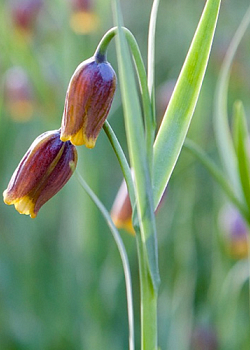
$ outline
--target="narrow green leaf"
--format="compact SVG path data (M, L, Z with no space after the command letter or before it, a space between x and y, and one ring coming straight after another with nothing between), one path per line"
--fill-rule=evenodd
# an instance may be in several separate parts
M246 118L242 102L237 100L234 105L234 126L235 146L238 165L238 169L240 177L241 184L244 196L249 209L250 209L250 178L249 157L249 153L247 147L248 147L249 139L248 135Z
M156 239L156 230L154 213L152 189L146 151L142 115L136 85L132 63L124 33L122 29L122 17L120 7L119 0L114 0L114 17L118 30L118 34L116 38L117 56L121 90L124 112L125 123L127 139L131 165L134 170L135 192L138 216L142 241L145 249L145 254L153 286L156 290L159 284L158 257Z
M156 208L166 187L177 160L187 133L189 126L198 98L207 65L212 44L218 16L221 0L208 0L204 10L183 66L170 102L166 111L154 145L153 187L155 208Z
M237 168L237 161L229 126L227 108L227 99L229 80L232 63L237 49L246 30L250 22L250 7L247 11L230 44L223 63L219 77L215 95L214 122L215 135L219 151L225 170L226 170L230 180L238 193L239 198L242 197L242 193Z
M155 38L156 26L158 9L160 0L154 0L151 12L150 19L149 27L148 40L148 87L152 105L154 111L155 106L154 105L154 87L155 81L154 83L155 63Z
M239 200L232 185L231 184L220 169L218 167L206 154L199 146L192 141L186 138L184 145L185 149L187 149L192 155L196 157L207 170L215 181L219 184L233 204L238 208L242 215L249 223L249 213L245 204L240 201Z

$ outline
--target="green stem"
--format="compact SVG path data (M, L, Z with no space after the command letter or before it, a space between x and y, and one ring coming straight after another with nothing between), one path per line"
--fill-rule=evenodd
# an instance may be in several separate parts
M142 242L140 234L136 234L137 242L137 247L139 263L140 279L141 301L140 299L141 307L140 309L141 313L141 350L158 350L157 339L158 336L157 331L157 301L158 295L154 288L152 284L152 280L149 274L147 262L147 258L145 256L146 253Z
M133 208L135 203L135 199L134 186L130 168L125 155L119 142L113 130L107 120L106 120L104 124L103 128L109 140L116 155L122 170L124 178L126 182L131 203L132 208Z
M145 256L145 251L142 243L138 225L134 225L137 232L137 246L139 263L140 277L141 301L141 350L147 350L157 349L157 294L154 290L148 270L147 260ZM134 203L135 200L134 187L130 169L123 151L117 138L108 122L105 120L104 130L109 139L120 164L127 185L131 203ZM131 208L137 209L133 204ZM134 212L134 218L138 215Z
M147 82L147 77L145 68L139 47L136 40L131 32L126 28L122 27L126 38L131 50L135 65L137 74L139 80L143 107L145 122L146 144L149 163L152 167L153 145L155 133L155 123L151 105ZM105 33L98 46L94 55L97 61L100 62L106 61L107 51L108 46L110 42L114 37L117 33L117 27L112 27L109 31Z
M231 185L227 180L224 175L213 162L198 145L196 145L193 141L186 139L184 145L187 150L191 152L193 156L194 156L199 160L221 187L235 206L237 207L246 220L250 223L250 219L248 211L244 204L238 199L235 193L232 189Z
M96 205L102 214L110 228L111 232L116 243L121 257L125 278L126 289L127 297L128 321L129 327L129 350L134 350L134 324L133 305L132 286L129 262L125 248L122 240L119 233L114 224L108 212L105 207L101 202L82 177L76 169L76 173L79 183Z

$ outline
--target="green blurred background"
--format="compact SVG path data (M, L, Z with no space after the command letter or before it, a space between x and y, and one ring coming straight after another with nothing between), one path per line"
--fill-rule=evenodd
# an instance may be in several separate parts
M67 185L41 209L36 219L31 219L0 202L0 350L43 349L47 350L82 349L128 349L128 332L124 276L117 248L104 220L73 176ZM161 284L159 294L159 345L162 350L215 349L230 350L250 348L249 297L246 228L237 213L228 204L224 195L205 170L183 149L157 216ZM19 161L34 139L42 132L59 128L69 79L79 63L92 55L103 34L113 25L111 1L107 0L84 1L81 9L70 0L28 0L35 5L31 13L18 8L27 1L0 1L0 154L1 164L0 187L3 192ZM200 0L161 0L157 25L156 42L156 104L159 123L169 99L174 82L177 78L205 3ZM249 0L224 0L222 5L210 61L202 90L188 136L203 147L215 161L219 163L212 125L214 92L221 64L229 43L249 4ZM78 169L109 210L122 180L122 173L105 134L101 132L94 150L78 148L79 160ZM250 111L250 28L242 41L233 65L229 91L229 115L235 99L242 98L248 116ZM121 0L125 25L134 33L146 63L148 25L152 0ZM133 282L137 349L140 342L138 265L134 237L121 231L129 255ZM109 120L126 152L126 146L120 94L118 87ZM112 42L108 54L109 60L117 72L115 46Z

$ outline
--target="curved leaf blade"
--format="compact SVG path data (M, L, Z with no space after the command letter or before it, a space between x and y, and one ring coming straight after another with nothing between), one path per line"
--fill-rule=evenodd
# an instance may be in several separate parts
M234 105L234 134L236 154L238 163L238 169L243 193L247 204L250 210L250 178L249 157L249 153L247 149L248 144L249 140L247 125L246 117L243 105L241 101L236 101Z
M158 268L158 255L156 237L156 228L153 201L153 195L149 167L147 159L146 146L144 135L143 121L132 62L130 54L124 33L122 29L122 15L119 0L114 0L114 20L118 29L116 39L116 43L118 66L120 81L121 93L123 104L126 133L131 166L134 171L135 195L137 206L138 222L140 226L141 237L145 251L145 256L147 260L148 270L154 289L157 290L159 285L160 280Z
M153 190L154 192L154 203L156 209L169 180L177 160L187 133L192 116L196 105L206 69L212 44L221 2L220 0L208 0L205 7L186 58L177 82L171 99L165 114L154 144Z
M234 187L240 200L242 200L242 194L240 182L237 170L237 161L232 138L228 121L227 104L227 97L230 73L233 60L239 45L250 23L250 7L249 7L236 32L230 44L221 69L215 95L214 127L217 144L221 159L228 176Z

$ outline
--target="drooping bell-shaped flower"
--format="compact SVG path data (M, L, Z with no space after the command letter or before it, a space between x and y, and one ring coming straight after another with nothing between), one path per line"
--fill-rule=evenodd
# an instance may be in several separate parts
M77 161L77 153L76 149L69 141L64 143L60 139L60 130L55 130L44 133L36 138L22 159L11 178L7 188L3 194L4 202L9 205L13 204L19 213L29 215L33 218L35 218L41 206L45 203L52 197L64 186L71 176L76 165Z
M61 128L61 140L64 141L70 140L75 145L85 145L89 148L93 148L95 144L98 135L106 119L111 106L116 86L116 75L110 64L105 60L100 60L95 56L79 64L70 81L66 96L63 116Z

